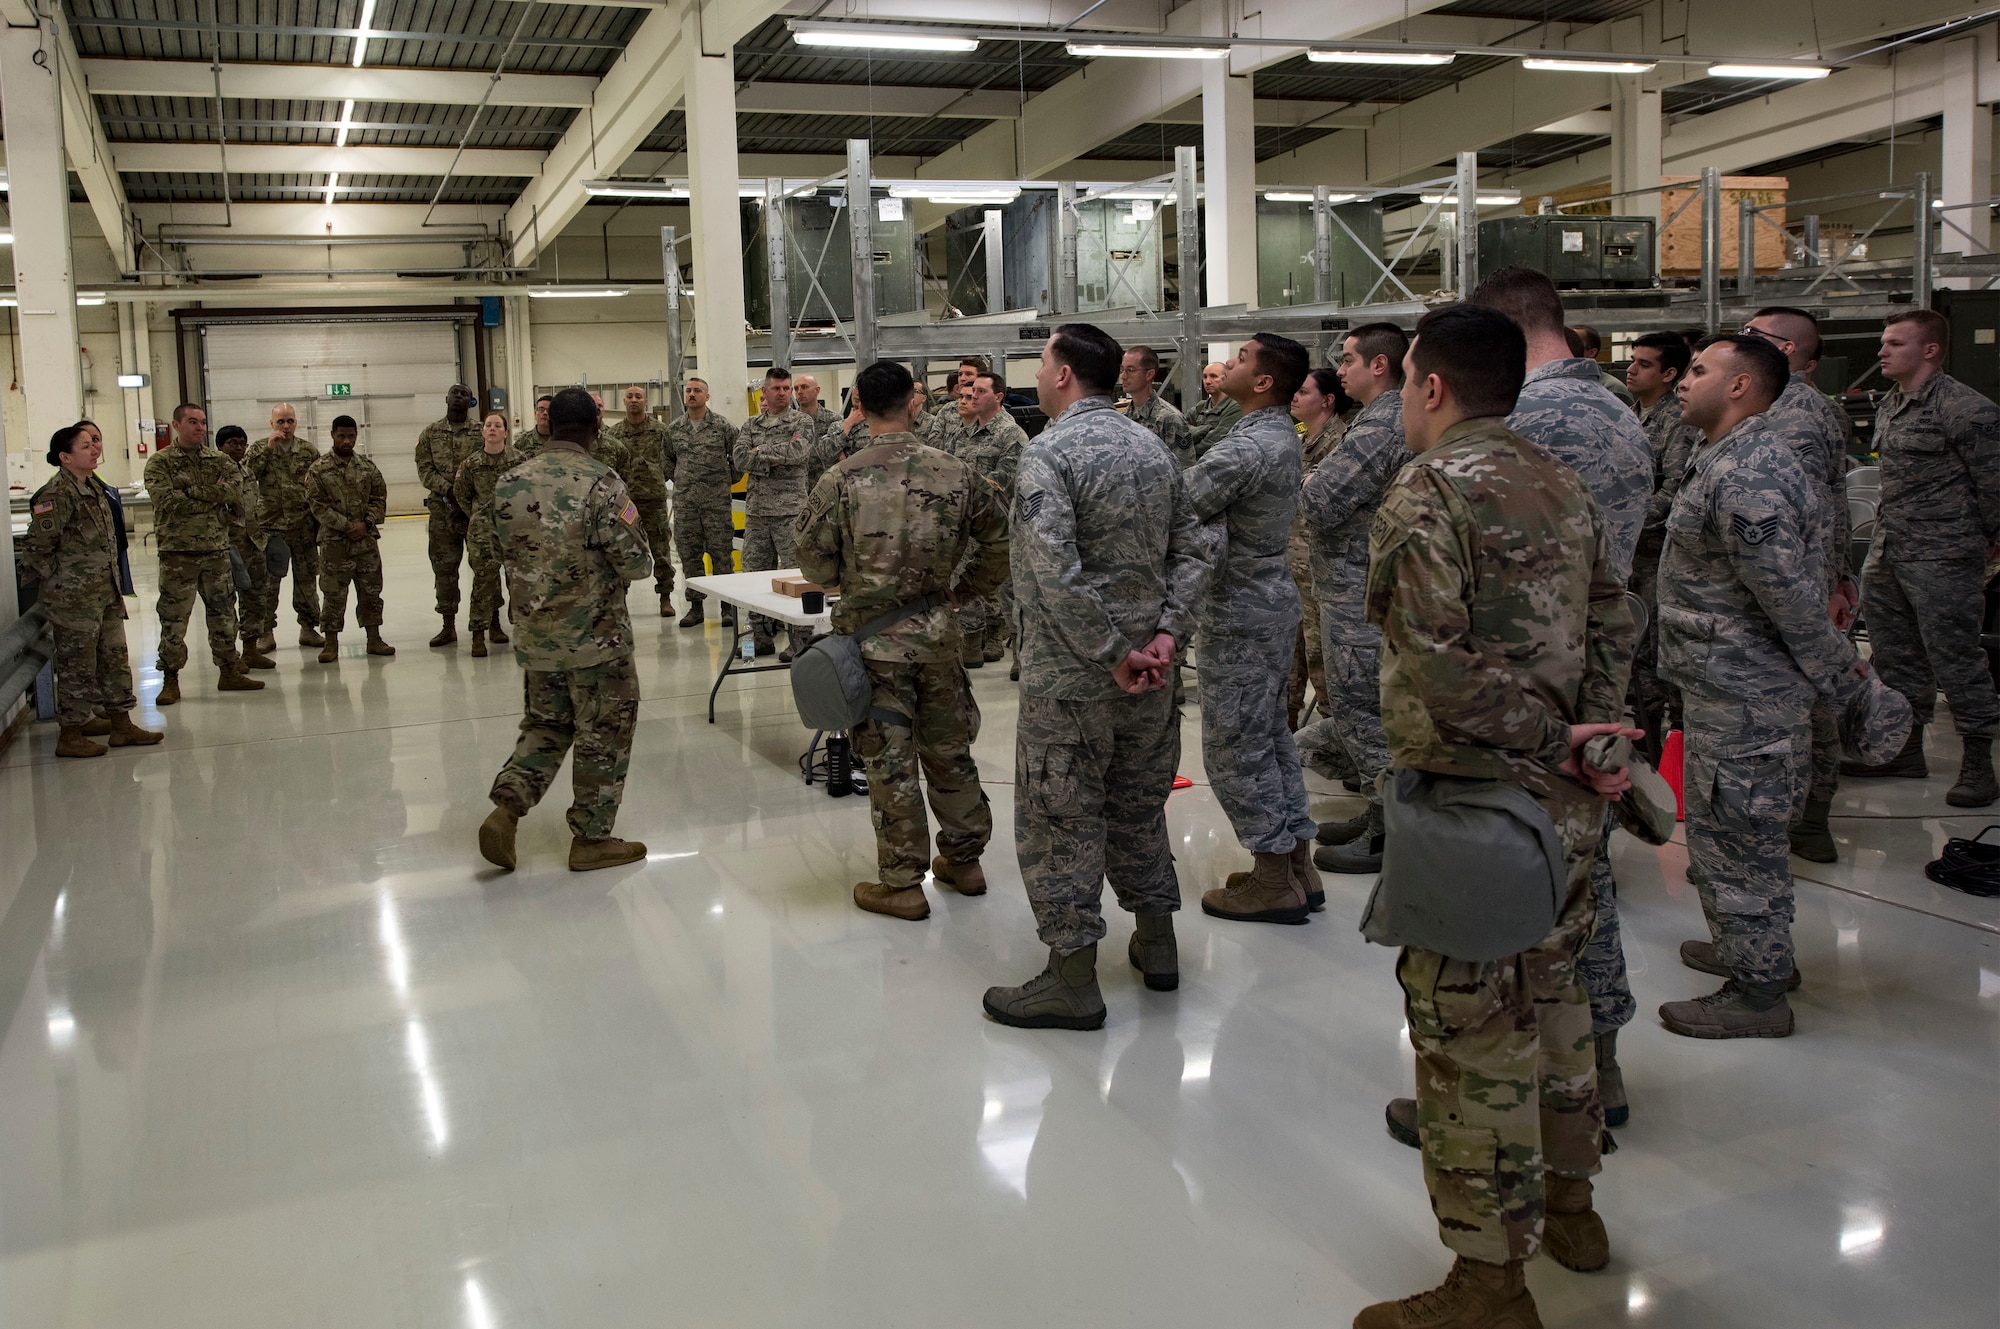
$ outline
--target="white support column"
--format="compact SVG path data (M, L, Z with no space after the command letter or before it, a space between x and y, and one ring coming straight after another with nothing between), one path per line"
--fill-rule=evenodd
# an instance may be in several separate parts
M1206 255L1206 305L1257 304L1256 195L1256 158L1253 74L1231 72L1234 59L1202 61L1204 251ZM1203 18L1204 35L1228 35L1228 6L1220 0L1208 0ZM1222 360L1234 348L1232 343L1210 343L1209 358Z
M517 422L516 429L532 428L534 424L534 400L536 393L532 350L531 301L526 295L506 297L504 306L507 340L509 414Z
M708 382L714 403L729 418L740 422L745 414L745 390L749 383L739 201L733 56L727 48L715 56L701 52L695 5L689 6L689 74L685 99L695 315L695 351L699 375Z
M15 444L39 453L55 430L80 418L83 402L68 207L68 178L58 73L34 58L46 45L53 48L55 36L32 28L0 27L0 113L4 113L10 212L14 239L12 250L19 315L21 370L28 438Z
M1970 37L1947 44L1939 191L1944 210L1939 214L1936 253L1991 253L1992 228L1989 208L1955 206L1987 200L1993 196L1993 108L1978 101L1978 71L1982 57L1989 62L1994 58L1990 40ZM1938 284L1966 288L1974 284L1970 278L1952 278Z
M1643 87L1645 75L1613 77L1612 130L1612 192L1657 188L1661 181L1663 136L1661 114L1661 92ZM1657 198L1616 199L1611 210L1620 215L1653 215L1658 213Z
M141 437L139 421L152 417L149 354L145 353L147 306L137 303L120 303L116 308L119 330L119 355L115 369L118 374L142 374L148 377L149 387L119 389L126 425L123 431L108 431L102 469L107 480L130 480L142 472L145 459L137 455L136 444Z

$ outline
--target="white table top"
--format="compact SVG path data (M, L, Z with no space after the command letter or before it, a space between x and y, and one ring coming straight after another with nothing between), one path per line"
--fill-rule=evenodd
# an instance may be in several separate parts
M780 594L770 589L773 578L802 575L797 568L689 577L684 584L690 589L714 596L747 611L764 615L792 626L830 629L830 613L805 614L798 598Z

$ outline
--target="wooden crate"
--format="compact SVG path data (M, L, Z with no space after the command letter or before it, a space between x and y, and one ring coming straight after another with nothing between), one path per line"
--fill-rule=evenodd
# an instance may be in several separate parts
M1784 268L1788 245L1781 233L1787 221L1783 210L1789 183L1786 177L1722 177L1721 264L1723 278L1733 277L1738 271L1737 235L1740 198L1747 194L1759 208L1771 208L1754 227L1753 260L1758 273L1772 273ZM1699 276L1701 266L1701 204L1697 198L1669 225L1663 224L1676 208L1699 190L1699 177L1663 176L1665 188L1660 196L1660 271L1663 276ZM1642 215L1646 210L1644 196L1586 204L1570 210L1584 214ZM1555 192L1550 196L1558 206L1601 197L1611 186L1600 182Z

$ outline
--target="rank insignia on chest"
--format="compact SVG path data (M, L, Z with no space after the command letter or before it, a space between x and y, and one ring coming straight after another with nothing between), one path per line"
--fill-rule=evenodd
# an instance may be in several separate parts
M636 523L639 514L635 504L629 500L620 514L620 519L629 525Z
M42 515L52 512L54 504L52 500L40 504L34 505L32 511L34 515Z
M1776 515L1752 522L1740 514L1732 514L1731 521L1733 534L1745 544L1754 547L1760 546L1779 532L1780 520Z

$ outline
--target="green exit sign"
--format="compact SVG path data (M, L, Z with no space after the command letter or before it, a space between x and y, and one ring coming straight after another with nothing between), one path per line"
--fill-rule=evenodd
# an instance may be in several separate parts
M350 383L328 383L326 387L325 395L330 398L343 398L352 396Z

